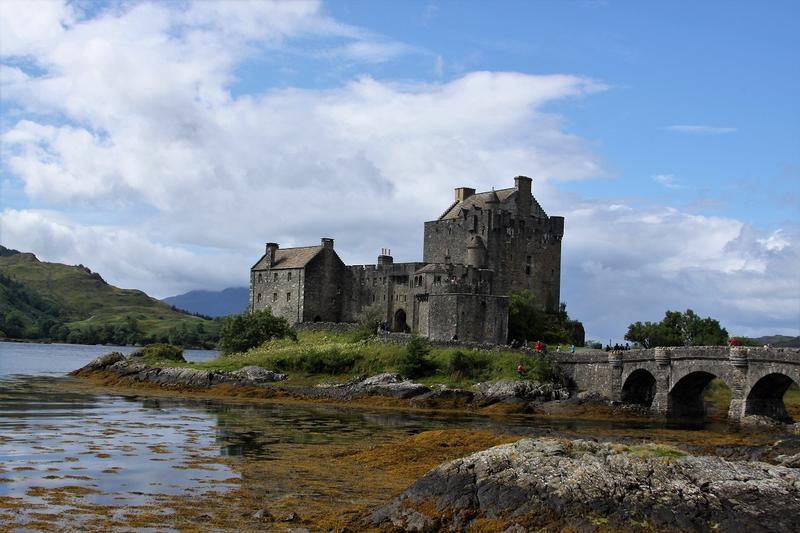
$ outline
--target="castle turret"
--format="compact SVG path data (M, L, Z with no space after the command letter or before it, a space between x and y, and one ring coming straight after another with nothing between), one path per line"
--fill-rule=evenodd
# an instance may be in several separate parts
M486 248L481 237L473 234L468 240L466 248L467 248L467 253L466 262L467 266L471 266L479 269L485 267L486 253Z
M271 242L266 244L266 253L267 263L270 267L274 265L275 261L275 256L276 252L279 248L279 244Z
M516 207L517 205L517 216L526 217L530 215L531 211L532 183L532 179L524 176L517 176L515 179L515 187L517 190Z

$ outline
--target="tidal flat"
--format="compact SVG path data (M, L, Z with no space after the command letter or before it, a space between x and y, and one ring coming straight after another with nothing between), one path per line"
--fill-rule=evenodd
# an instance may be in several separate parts
M412 408L396 400L378 399L353 403L317 402L285 396L243 398L225 386L206 391L173 391L151 387L110 387L90 380L65 377L62 368L75 369L92 359L100 347L91 347L85 357L58 364L43 358L39 373L30 372L30 358L23 376L8 370L0 376L0 531L361 531L380 528L364 520L371 512L407 489L433 467L479 450L528 437L554 437L603 441L635 447L656 443L699 455L715 455L732 459L774 462L777 456L799 453L799 438L771 431L741 432L715 420L693 426L668 425L636 414L584 406L566 411L551 401L534 413L521 413L495 406L478 411ZM492 522L476 521L475 526L491 532ZM58 347L24 347L57 353Z
M492 446L536 435L591 439L632 444L655 441L698 454L712 453L737 458L770 459L779 453L796 452L797 444L769 433L742 433L714 423L704 429L673 428L644 420L572 419L531 415L494 415L358 406L318 406L277 400L247 401L177 397L173 395L111 393L68 378L5 378L0 399L2 434L0 441L0 532L23 528L48 531L80 530L85 531L287 531L305 528L314 531L364 530L362 518L439 464Z

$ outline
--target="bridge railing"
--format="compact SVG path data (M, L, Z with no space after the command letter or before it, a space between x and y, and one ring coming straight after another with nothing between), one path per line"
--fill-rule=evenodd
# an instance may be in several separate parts
M579 353L559 353L553 354L557 362L570 365L579 364L596 364L606 362L616 365L654 360L660 364L668 364L673 360L701 359L710 360L726 360L737 366L746 366L748 361L800 364L800 348L748 347L708 346L692 346L688 347L665 347L603 352Z

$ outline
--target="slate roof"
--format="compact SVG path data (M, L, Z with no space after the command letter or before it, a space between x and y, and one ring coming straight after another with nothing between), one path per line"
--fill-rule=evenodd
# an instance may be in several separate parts
M516 187L510 188L488 191L475 194L462 201L456 201L451 204L439 218L438 220L455 219L461 216L462 209L467 210L477 207L483 209L487 209L487 204L491 207L497 207L492 205L497 201L501 204L505 203L511 196L517 192ZM532 197L531 208L533 216L546 217L547 215L536 199Z
M323 250L323 246L314 246L278 249L275 254L275 262L271 268L272 270L285 269L296 269L303 268L319 253ZM254 266L252 270L261 269L267 269L266 253Z
M470 209L474 207L486 208L487 203L491 203L498 199L500 203L505 202L512 194L516 192L516 187L506 189L494 190L475 194L460 202L454 202L439 218L439 220L459 218L461 209Z
M435 263L431 263L417 270L414 274L431 273L448 273L447 265Z

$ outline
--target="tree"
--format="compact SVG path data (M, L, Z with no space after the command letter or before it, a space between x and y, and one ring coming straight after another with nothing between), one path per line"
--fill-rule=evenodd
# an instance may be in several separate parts
M431 363L426 359L430 351L430 345L426 339L415 335L411 339L407 345L405 353L400 358L398 362L398 372L405 377L410 378L414 378L421 377L427 374L432 367Z
M639 344L645 348L661 346L687 346L724 345L729 337L727 331L721 327L718 321L709 317L701 318L689 308L685 313L674 311L666 311L664 319L659 323L647 322L637 322L630 324L625 335L625 339Z
M539 309L532 293L527 290L509 292L509 318L508 337L509 341L541 340L549 343L569 342L579 346L584 344L585 335L582 323L576 320L570 319L566 310L566 304L561 303L556 311L544 311Z
M269 308L261 311L250 312L226 317L223 321L220 331L218 347L223 354L228 354L238 352L243 352L251 348L258 346L271 339L289 337L296 341L297 336L285 318L274 316Z

